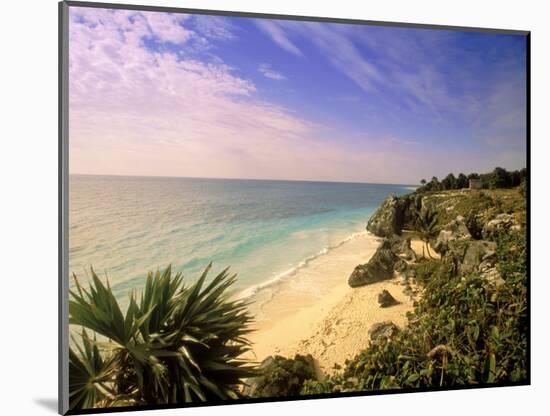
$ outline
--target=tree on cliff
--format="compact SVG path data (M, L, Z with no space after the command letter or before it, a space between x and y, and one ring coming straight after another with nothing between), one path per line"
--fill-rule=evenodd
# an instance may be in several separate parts
M442 181L441 184L444 190L449 190L458 188L457 187L457 181L453 173L449 173Z
M441 185L437 177L434 176L428 184L427 183L428 190L434 191L438 191L441 189Z
M420 238L424 242L423 251L423 256L425 259L425 251L427 251L428 257L433 258L430 251L430 240L437 235L438 231L437 226L438 220L436 212L428 209L423 211L422 210L418 218L416 224L416 230Z
M467 188L469 187L469 183L468 179L466 175L462 173L460 173L457 178L457 188L460 189Z
M500 167L496 167L493 172L489 176L489 185L492 189L499 188L506 188L510 187L510 173L505 169Z

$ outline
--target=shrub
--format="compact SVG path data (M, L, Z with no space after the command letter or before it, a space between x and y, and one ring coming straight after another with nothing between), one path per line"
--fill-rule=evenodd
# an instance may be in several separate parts
M472 237L473 238L478 240L482 238L482 234L483 224L474 210L470 210L465 220L465 224Z
M280 356L269 357L261 365L262 375L251 381L251 386L249 393L250 397L286 397L299 395L304 381L316 378L314 367L313 359L310 355L306 356L297 354L293 359Z
M311 380L304 384L301 394L315 394L339 391L355 391L446 386L450 387L464 385L519 382L527 379L527 305L525 236L517 233L504 235L497 238L497 265L505 283L497 287L490 284L482 277L476 274L455 277L445 273L433 273L431 279L425 279L424 293L410 317L408 326L393 338L374 343L348 362L343 370L322 382ZM424 268L434 267L434 263L426 262Z
M518 188L520 195L524 197L525 199L527 196L527 185L525 177L524 179L522 179L520 184Z
M447 271L446 267L440 260L432 259L420 259L417 264L412 266L414 271L414 276L417 282L423 285L425 285L431 280L435 278L441 274Z
M81 327L80 335L74 338L70 350L69 387L71 409L126 405L161 404L234 399L239 397L238 389L243 379L257 374L255 366L239 357L250 348L246 336L250 331L251 318L243 301L229 301L225 292L237 279L224 270L203 289L210 264L196 283L185 287L180 273L173 275L169 266L163 273L149 274L139 300L132 292L125 316L109 285L104 285L92 269L92 280L88 290L83 288L75 275L76 289L70 292L69 312L71 324ZM94 336L90 337L87 330L92 331Z

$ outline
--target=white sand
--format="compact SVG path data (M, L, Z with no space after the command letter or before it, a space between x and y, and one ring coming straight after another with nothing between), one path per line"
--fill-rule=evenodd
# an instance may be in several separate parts
M389 320L402 327L406 322L406 312L412 310L412 301L402 293L403 287L396 279L377 283L354 289L348 286L347 279L357 265L366 263L375 252L381 240L369 234L364 233L312 261L293 276L269 290L263 290L257 294L256 304L251 308L258 318L256 325L257 331L251 334L250 338L254 344L254 353L256 360L260 361L270 355L277 354L292 357L297 353L304 354L310 353L317 360L318 368L326 373L333 368L334 363L343 364L345 360L353 358L360 350L368 345L368 330L374 323ZM388 308L380 308L377 302L377 295L385 288L401 303Z
M439 259L441 255L437 254L431 245L430 246L430 250L428 254L428 252L423 241L417 238L411 238L411 247L415 252L419 258L420 257L424 256L428 259L430 254L433 259Z

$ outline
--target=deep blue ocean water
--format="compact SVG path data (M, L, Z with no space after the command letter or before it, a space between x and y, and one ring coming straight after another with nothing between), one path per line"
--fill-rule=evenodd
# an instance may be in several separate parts
M182 271L188 280L194 280L211 260L214 265L214 273L228 266L239 276L235 290L251 293L255 289L286 275L309 259L323 254L355 233L364 231L369 217L389 193L403 194L412 191L410 186L351 183L215 179L132 177L71 175L69 194L69 270L85 280L91 266L101 276L107 276L118 298L126 297L128 290L142 286L148 270L164 269L170 263L175 271Z

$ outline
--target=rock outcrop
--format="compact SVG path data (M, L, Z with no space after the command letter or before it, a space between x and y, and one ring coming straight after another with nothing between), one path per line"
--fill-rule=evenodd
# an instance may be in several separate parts
M411 246L411 238L402 238L395 235L389 238L392 251L400 256L406 260L411 261L417 261L417 256Z
M413 228L416 223L418 219L419 214L422 210L424 205L424 200L422 195L418 194L410 194L400 198L400 202L402 221L402 229L407 228Z
M385 239L370 260L366 264L356 266L356 267L348 279L348 284L352 287L357 287L393 278L395 271L402 272L407 268L407 263L392 251L390 241Z
M375 323L368 331L371 342L375 342L384 339L390 338L394 336L399 332L399 328L391 321L384 321L386 322Z
M393 194L389 194L382 204L369 220L366 229L379 237L388 237L394 234L401 235L402 219L402 209L398 197Z
M474 240L465 225L463 217L459 216L441 230L434 247L441 254L443 262L450 266L450 270L453 275L461 275L471 273L479 273L483 276L490 282L498 285L503 282L496 267L496 243L491 241L481 240Z
M441 256L442 261L449 266L450 274L457 275L462 275L470 273L479 273L486 278L487 281L498 285L502 283L503 281L496 267L496 243L485 240L475 240L470 233L466 224L465 220L462 216L458 216L446 225L440 232L433 247ZM491 235L492 230L501 229L505 226L514 226L509 217L498 216L497 219L487 222L484 227L486 237Z
M417 221L419 213L422 209L424 204L423 196L418 194L411 194L398 197L393 194L389 194L381 205L368 221L367 230L380 237L389 237L393 235L399 236L404 228L413 228Z
M457 215L456 219L447 224L440 232L433 247L437 252L444 256L452 244L456 242L471 240L472 237L466 225L464 217Z
M461 273L465 274L479 271L479 266L484 262L487 264L494 264L495 260L496 243L482 240L470 241L466 246L460 267Z
M391 294L388 290L384 289L378 296L378 302L380 306L380 307L384 308L389 307L395 305L399 303Z
M501 284L503 281L496 267L496 245L492 242L499 233L506 232L513 232L521 230L521 226L514 215L506 213L495 214L496 205L493 200L485 195L467 192L442 192L438 193L419 194L415 193L398 197L390 193L375 213L368 221L367 230L378 236L384 237L389 240L389 247L383 244L372 259L366 264L357 266L348 280L350 286L356 287L392 278L395 271L407 270L407 264L403 259L413 263L418 260L415 252L411 249L410 240L401 238L402 230L415 229L421 212L427 208L437 213L438 222L444 221L445 225L440 231L436 239L431 245L440 256L442 261L449 267L450 273L455 275L471 273L480 273L489 283ZM474 217L466 219L472 212L476 213ZM404 273L404 280L409 281L408 276Z
M504 282L496 266L496 250L497 246L495 242L480 240L469 242L465 248L461 263L459 265L459 273L463 274L472 273L478 273L491 283L498 285L502 284Z
M305 380L312 379L316 379L314 361L311 355L301 355L297 354L293 359L283 357L278 355L267 357L260 365L261 376L247 380L247 386L243 389L243 394L248 397L258 398L261 397L279 397L298 396Z
M511 230L517 231L521 229L521 226L518 224L513 215L509 214L499 214L493 219L487 222L483 227L481 234L484 239L490 239L499 233L504 232Z

